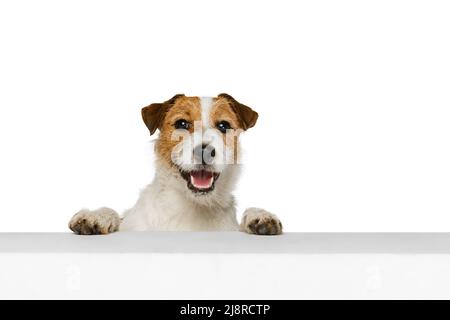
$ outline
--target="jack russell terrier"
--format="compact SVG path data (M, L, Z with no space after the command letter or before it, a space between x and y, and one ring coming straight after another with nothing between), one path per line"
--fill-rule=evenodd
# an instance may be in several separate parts
M277 235L282 233L282 224L276 216L260 208L249 208L245 210L240 226L237 221L234 197L231 193L237 181L240 166L239 157L240 146L238 139L240 133L254 126L259 115L249 107L240 103L228 94L220 94L216 97L188 97L180 93L169 100L162 103L154 103L142 109L142 118L152 136L159 128L160 134L155 144L156 160L156 172L153 182L142 191L134 207L128 210L120 217L114 210L104 207L93 211L84 209L75 214L69 222L70 229L77 234L83 235L106 234L118 231L240 231L252 234L265 235Z

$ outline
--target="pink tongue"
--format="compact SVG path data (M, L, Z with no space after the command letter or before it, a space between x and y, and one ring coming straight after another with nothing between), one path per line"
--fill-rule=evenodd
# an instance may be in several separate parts
M191 183L197 188L207 188L211 187L213 180L213 173L208 171L202 171L195 171L190 173L191 179Z

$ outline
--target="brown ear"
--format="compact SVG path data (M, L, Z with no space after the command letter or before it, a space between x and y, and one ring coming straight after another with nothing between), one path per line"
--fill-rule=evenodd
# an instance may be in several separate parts
M243 129L246 130L254 126L255 125L258 118L258 113L253 110L249 107L236 101L231 95L224 93L218 95L218 98L219 97L227 99L231 106L233 110L236 114L238 118L241 123Z
M154 134L157 129L160 128L165 116L165 115L170 108L176 101L180 97L185 95L183 94L178 94L170 99L162 103L154 103L141 109L141 112L143 120L150 132L150 135Z

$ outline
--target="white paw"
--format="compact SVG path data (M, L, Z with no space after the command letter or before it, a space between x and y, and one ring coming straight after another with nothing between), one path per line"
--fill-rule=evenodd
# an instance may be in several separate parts
M277 216L265 210L258 208L248 208L244 213L243 219L241 225L241 231L251 234L264 235L278 235L282 233L282 225L280 221Z
M106 234L114 232L118 230L121 220L118 214L113 210L109 208L104 207L96 210L91 211L86 209L80 211L73 216L69 223L69 227L74 233L82 235L87 235Z

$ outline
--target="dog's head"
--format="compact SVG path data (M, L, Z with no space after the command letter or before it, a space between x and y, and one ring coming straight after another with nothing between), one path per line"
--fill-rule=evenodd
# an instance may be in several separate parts
M176 178L178 187L183 188L196 198L204 198L213 194L220 188L228 188L234 177L239 159L239 144L238 140L240 133L254 126L259 115L247 106L240 103L228 94L221 94L216 97L187 97L181 93L162 103L154 103L142 109L142 117L151 135L159 129L161 134L156 142L155 149L158 161L164 166L164 170L169 173L168 179Z

